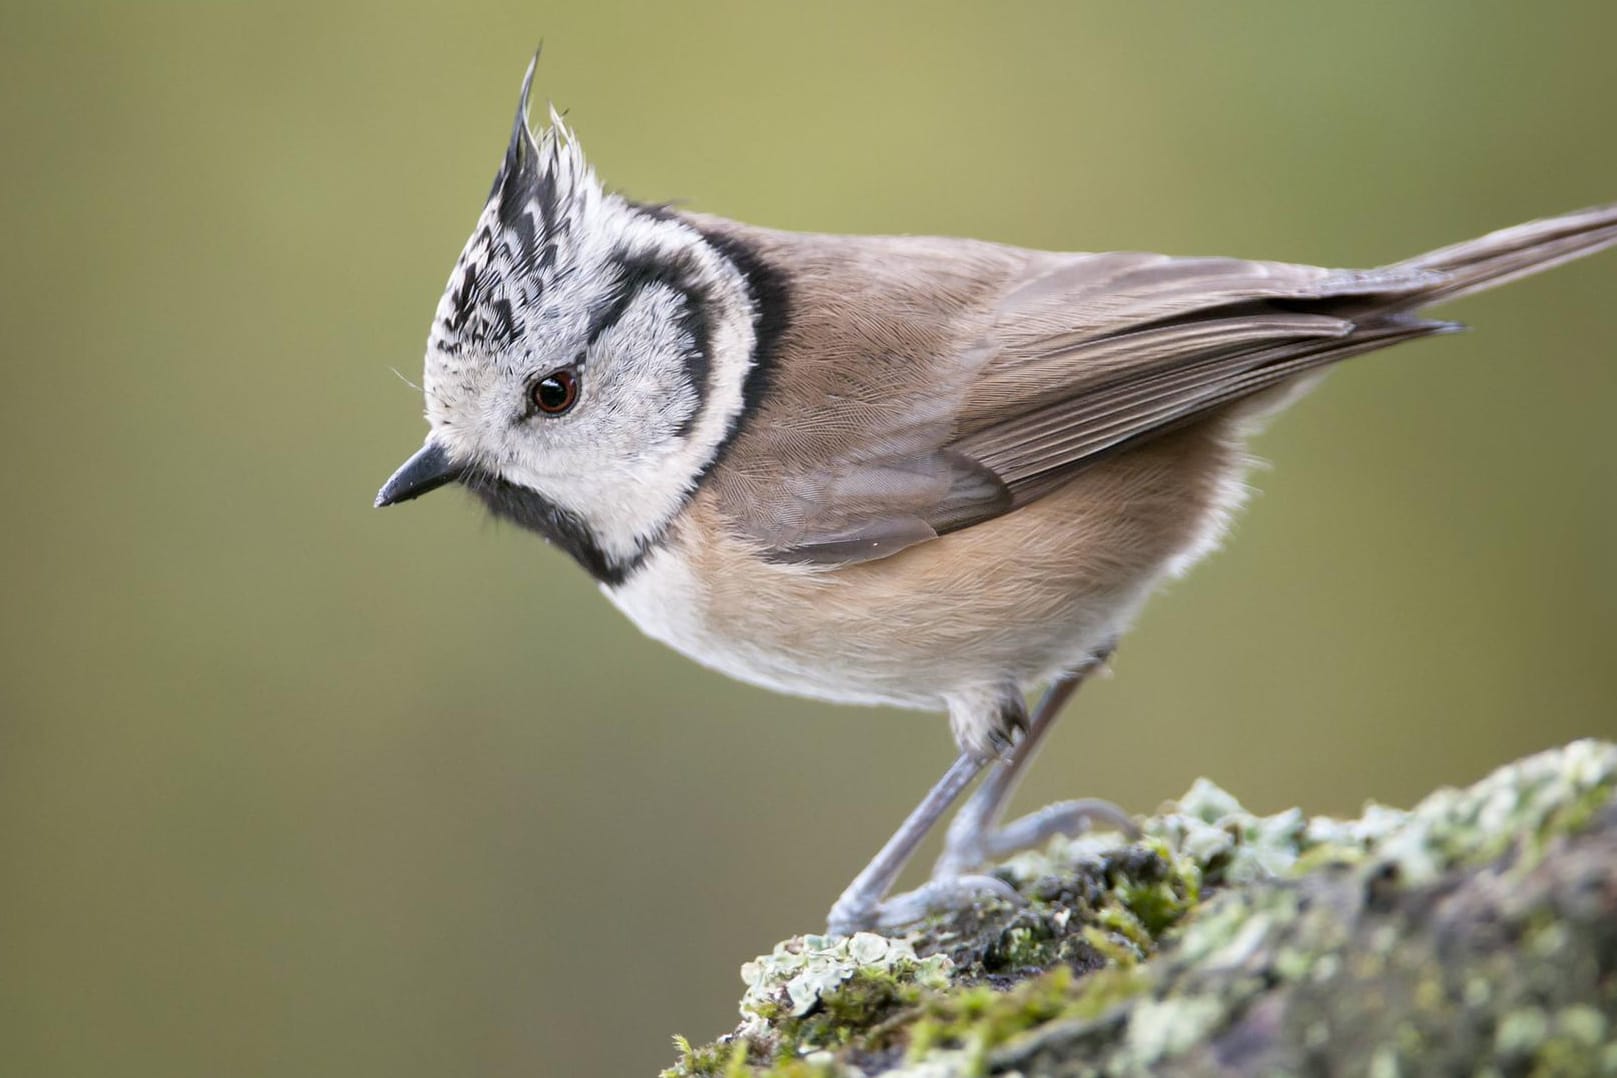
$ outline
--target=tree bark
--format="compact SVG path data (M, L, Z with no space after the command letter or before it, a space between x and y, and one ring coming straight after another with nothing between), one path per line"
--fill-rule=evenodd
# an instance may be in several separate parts
M968 1078L972 1076L1231 1075L1617 1075L1617 744L1583 741L1510 764L1466 790L1438 790L1408 812L1371 805L1356 821L1306 817L1298 810L1258 818L1206 780L1143 824L1143 839L1088 835L1013 858L995 870L1026 899L1023 906L995 903L936 918L904 939L797 937L745 966L741 1026L709 1046L689 1048L664 1077Z

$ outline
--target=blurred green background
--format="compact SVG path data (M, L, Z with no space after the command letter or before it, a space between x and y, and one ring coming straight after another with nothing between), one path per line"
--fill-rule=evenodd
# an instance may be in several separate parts
M681 5L108 4L8 4L0 19L5 364L0 712L0 1074L26 1076L646 1075L670 1059L674 1031L705 1039L733 1024L739 963L791 933L818 928L830 901L952 755L941 719L793 701L724 680L641 638L564 558L452 496L377 514L372 492L424 433L414 380L431 312L500 157L521 72L536 38L547 41L537 92L566 109L604 179L623 190L786 228L957 233L1059 249L1137 248L1371 265L1553 211L1617 198L1612 4ZM1053 740L1020 803L1088 793L1146 810L1205 772L1257 807L1352 811L1368 796L1398 802L1578 735L1617 734L1617 254L1450 307L1478 331L1356 361L1273 426L1257 447L1273 464L1229 549L1162 595Z

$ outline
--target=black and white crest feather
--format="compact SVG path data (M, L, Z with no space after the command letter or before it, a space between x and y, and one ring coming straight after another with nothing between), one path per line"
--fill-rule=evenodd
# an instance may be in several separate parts
M476 230L456 266L435 320L433 344L449 354L471 347L495 350L520 337L549 280L581 262L580 242L589 240L589 231L603 194L573 135L553 107L549 111L549 125L536 140L528 122L532 83L538 58L537 52L525 73L508 146Z

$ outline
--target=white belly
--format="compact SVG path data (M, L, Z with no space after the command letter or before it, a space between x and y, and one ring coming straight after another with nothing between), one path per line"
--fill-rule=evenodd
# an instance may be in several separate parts
M616 589L602 588L613 603L645 633L702 664L734 678L780 692L844 703L939 708L944 685L938 684L941 671L912 668L813 619L800 620L792 595L798 587L757 588L738 606L729 596L730 588L715 589L677 551L666 549L654 552L630 579Z

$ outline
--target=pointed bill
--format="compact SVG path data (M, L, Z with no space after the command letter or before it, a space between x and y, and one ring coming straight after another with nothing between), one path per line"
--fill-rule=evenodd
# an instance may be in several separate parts
M379 491L374 504L378 509L414 499L457 479L464 473L464 468L452 463L444 450L429 440L395 472Z

